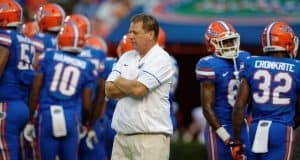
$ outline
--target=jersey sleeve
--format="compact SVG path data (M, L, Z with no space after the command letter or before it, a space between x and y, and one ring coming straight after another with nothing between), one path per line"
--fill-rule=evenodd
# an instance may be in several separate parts
M36 52L39 53L43 53L44 51L45 45L44 47L44 42L40 39L34 37L33 39L32 37L32 42L35 48L36 48Z
M11 46L13 40L12 39L10 35L4 32L0 32L0 45L5 47L8 48Z
M109 60L105 59L104 61L104 65L105 67L102 73L101 72L101 76L105 79L107 79L109 74L110 74L114 65L116 61L112 60Z
M210 61L210 58L209 57L205 57L201 59L200 59L196 65L196 67L195 71L197 80L199 80L201 82L206 81L210 81L215 82L216 78L216 74L214 70L212 65L211 65L209 61Z
M247 79L249 78L251 74L250 75L251 63L251 58L249 57L244 60L246 61L241 62L240 67L240 75L241 79L243 77Z
M153 89L157 87L163 83L169 80L171 81L171 79L174 73L174 71L172 67L171 60L166 58L167 59L157 60L153 61L145 65L140 73L140 74L137 80L142 83L149 89Z
M96 86L95 80L97 76L97 73L95 73L95 69L94 65L93 65L90 63L88 63L88 65L87 69L83 70L85 79L85 83L83 85L84 88L87 88L94 89Z
M51 52L44 52L46 53L42 53L39 57L38 63L38 67L36 71L38 73L42 73L46 72L47 64L49 64L48 59L50 58L47 58L51 55L53 55L53 53Z

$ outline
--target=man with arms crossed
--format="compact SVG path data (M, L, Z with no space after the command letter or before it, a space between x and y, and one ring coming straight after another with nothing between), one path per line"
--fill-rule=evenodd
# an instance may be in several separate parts
M173 74L172 66L169 54L160 47L157 43L157 39L159 31L159 26L157 20L152 16L144 14L139 14L132 17L128 35L130 38L134 50L127 52L121 56L108 78L106 84L106 94L108 98L119 99L113 116L112 127L116 130L117 134L114 140L112 155L112 160L126 159L161 160L166 160L169 158L170 142L170 136L172 133L172 125L170 115L170 106L168 98Z

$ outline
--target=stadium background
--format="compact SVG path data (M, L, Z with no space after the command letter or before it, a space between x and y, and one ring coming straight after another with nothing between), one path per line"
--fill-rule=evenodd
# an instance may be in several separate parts
M272 21L277 20L283 20L290 24L299 36L300 30L300 0L226 0L138 0L131 0L139 3L138 5L132 6L126 15L119 20L117 25L113 27L111 31L105 37L109 47L109 56L116 56L116 48L123 35L126 34L130 23L130 17L135 14L145 12L152 14L158 19L161 27L165 30L167 37L166 50L176 58L179 66L179 82L176 94L176 100L179 106L176 114L178 123L179 138L185 131L191 122L191 113L192 109L200 105L200 100L199 85L195 77L194 69L198 59L208 54L205 48L204 41L204 34L208 24L215 20L226 20L234 25L241 38L241 49L249 51L254 55L258 55L262 53L260 38L260 34L265 26ZM180 140L173 142L171 146L171 159L174 160L186 159L190 160L195 159L206 159L206 152L203 145L199 144L196 140L188 143ZM47 2L55 2L61 4L68 14L74 13L74 8L77 4L86 2L92 5L101 5L104 0L51 0ZM30 11L38 8L40 4L46 2L46 0L19 0L24 7L25 13L25 20L31 20L34 15L30 15ZM126 0L106 0L107 1L128 1Z

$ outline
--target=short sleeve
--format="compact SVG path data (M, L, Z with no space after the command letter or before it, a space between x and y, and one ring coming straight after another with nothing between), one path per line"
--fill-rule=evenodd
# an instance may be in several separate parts
M3 46L7 47L7 48L11 46L12 42L12 37L11 39L10 35L4 33L0 33L0 45Z
M45 52L47 53L43 53L39 56L38 61L38 67L36 71L37 73L41 73L46 72L47 66L47 64L49 64L47 61L47 57L53 54L50 52Z
M169 80L171 84L171 79L174 73L170 59L161 59L163 60L159 60L153 61L145 65L142 70L138 78L138 81L144 84L150 90L159 86Z
M241 62L240 67L240 77L243 77L249 79L247 78L251 75L249 74L250 72L249 71L251 67L250 64L251 60L249 56L244 62Z
M93 66L90 62L87 68L88 69L82 70L84 71L85 79L84 88L89 88L94 89L96 86L95 80L97 75L95 75L95 69L94 64Z
M38 53L42 53L44 51L45 45L44 47L44 42L41 40L34 38L32 38L32 42L36 49L37 54Z
M121 60L123 59L119 59L119 60L113 67L111 72L108 77L106 81L113 81L118 77L121 75L121 63L122 65Z
M206 81L212 81L214 82L216 78L216 74L212 66L209 62L210 58L206 57L205 57L201 59L200 59L197 64L196 67L195 71L197 80L201 81L199 82Z

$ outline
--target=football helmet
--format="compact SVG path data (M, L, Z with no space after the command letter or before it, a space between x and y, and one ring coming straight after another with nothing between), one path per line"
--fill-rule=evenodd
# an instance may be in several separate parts
M59 33L57 36L58 49L59 48L62 50L71 52L75 52L79 53L83 47L85 42L85 36L81 31L80 33L79 29L76 24L72 23L68 23L64 24Z
M268 52L279 51L286 51L289 55L291 58L295 58L297 56L298 44L298 38L291 27L286 23L281 21L275 21L266 26L262 34L262 44L264 53Z
M85 46L89 46L98 50L102 50L105 53L107 53L107 45L104 39L98 36L89 36L86 40L85 42Z
M132 43L131 45L131 41L128 35L124 35L122 39L119 44L120 49L121 53L122 54L130 50L133 50Z
M21 29L21 33L31 38L33 35L39 32L38 24L34 21L31 21L23 24Z
M76 24L82 33L83 31L86 36L87 38L90 34L90 30L91 28L90 23L87 17L84 16L79 14L74 14L67 16L64 21L65 23L72 22Z
M58 32L62 26L63 25L63 21L65 17L65 12L63 8L57 4L53 3L48 3L40 7L36 15L35 16L36 20L38 23L39 28L43 31L47 31Z
M207 48L209 52L213 52L216 56L223 58L229 59L234 58L238 56L240 43L240 38L239 34L235 31L234 27L229 23L224 21L215 21L210 24L207 29L205 35L205 43Z
M157 39L159 46L161 46L163 49L165 47L166 39L166 34L164 30L160 27L159 28L158 41Z
M0 3L0 26L3 27L15 27L22 23L23 15L22 8L18 2L11 0L1 0Z

